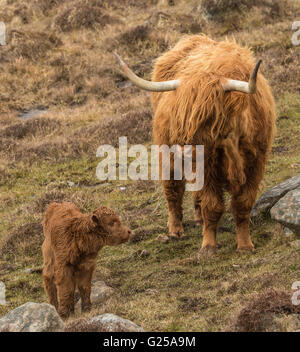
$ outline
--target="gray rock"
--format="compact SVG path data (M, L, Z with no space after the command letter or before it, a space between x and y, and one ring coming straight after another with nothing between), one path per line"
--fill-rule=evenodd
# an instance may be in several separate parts
M300 250L300 240L296 240L292 242L291 241L290 245L295 248L299 248Z
M80 319L74 320L70 322L65 326L64 331L67 332L142 332L144 331L141 327L134 323L126 319L120 317L113 314L104 314L88 319Z
M289 192L282 198L272 207L270 211L272 219L276 220L285 226L289 228L297 234L300 235L300 187Z
M294 234L294 232L290 229L286 227L284 227L283 231L285 235L289 236Z
M108 298L114 294L114 290L110 287L105 284L105 282L101 281L97 281L93 283L92 282L91 295L91 303L96 305L102 303L108 299ZM79 299L79 300L76 304L76 309L79 309L81 305L81 299Z
M59 331L63 330L64 326L63 322L56 311L55 307L51 305L44 303L40 304L31 302L28 302L11 311L0 319L0 331L11 332L50 332Z
M251 217L255 217L259 215L260 214L266 213L274 206L277 201L290 191L300 187L300 175L297 175L285 181L274 187L262 195L257 201L253 208L251 213Z
M161 234L159 235L158 235L156 239L158 239L156 240L162 243L165 243L169 242L169 237L166 235Z
M89 320L90 323L95 323L100 325L104 327L104 331L111 332L144 332L144 329L131 321L109 313L107 313L102 315L96 316L90 319Z
M151 253L147 250L146 249L142 250L142 252L140 253L140 257L148 257L150 254Z
M27 273L31 274L32 273L42 273L43 268L41 267L33 267L31 268L25 269L24 272Z

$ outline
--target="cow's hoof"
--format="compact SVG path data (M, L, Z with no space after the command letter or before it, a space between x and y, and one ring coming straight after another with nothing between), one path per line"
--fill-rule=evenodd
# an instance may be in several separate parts
M208 245L207 246L200 249L198 253L198 258L200 258L204 256L209 256L207 257L215 255L216 251L216 247Z
M184 237L184 232L182 231L178 231L176 232L170 232L168 236L171 240L176 240L180 239Z
M237 248L237 252L242 254L245 253L254 253L255 251L255 250L254 246L243 246L245 247L241 247Z

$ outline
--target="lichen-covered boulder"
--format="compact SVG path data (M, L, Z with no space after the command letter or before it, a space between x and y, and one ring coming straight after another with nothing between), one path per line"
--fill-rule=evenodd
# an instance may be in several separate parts
M251 217L255 217L259 215L260 214L267 213L284 195L290 191L300 187L300 175L297 175L285 181L274 187L262 195L257 201L253 208L251 213Z
M0 332L49 332L62 331L64 328L64 324L63 322L57 313L55 307L49 304L44 303L40 304L31 302L28 302L11 311L0 319Z
M105 302L108 298L114 294L114 289L106 285L105 282L101 281L97 281L92 283L91 293L91 297L90 295L92 305L96 305ZM79 300L76 304L76 309L79 309L81 305L81 299L79 299Z
M96 316L90 319L79 319L71 322L67 324L64 330L66 332L144 332L143 328L133 322L110 313L107 313L102 315Z
M296 189L289 192L282 198L272 207L270 211L272 219L276 220L285 226L289 228L297 234L300 235L300 187Z

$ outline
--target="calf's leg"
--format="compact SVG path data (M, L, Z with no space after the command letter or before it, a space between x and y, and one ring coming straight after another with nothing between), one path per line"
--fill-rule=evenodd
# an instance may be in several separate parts
M91 310L91 302L90 298L91 292L91 286L92 276L95 269L95 263L91 264L93 265L82 265L76 273L75 272L76 277L76 281L81 299L81 308L82 312Z
M74 296L76 284L74 274L74 269L70 266L66 265L56 269L56 282L58 294L59 303L58 307L58 311L59 315L63 318L67 318L74 313L74 307L75 303L74 300Z
M56 309L58 309L57 291L53 275L52 277L48 277L46 273L45 275L43 272L43 278L44 286L46 293L48 297L48 300L51 305L55 306Z

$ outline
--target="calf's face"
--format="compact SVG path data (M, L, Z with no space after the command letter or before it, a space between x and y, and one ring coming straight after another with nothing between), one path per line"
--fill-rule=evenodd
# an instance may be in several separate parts
M93 213L92 219L103 233L105 234L105 239L106 245L113 246L123 243L127 242L129 239L131 234L131 230L127 226L123 224L118 216L114 213L112 209L102 207L98 209Z

